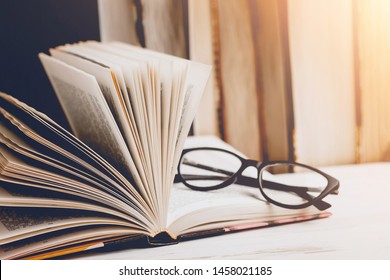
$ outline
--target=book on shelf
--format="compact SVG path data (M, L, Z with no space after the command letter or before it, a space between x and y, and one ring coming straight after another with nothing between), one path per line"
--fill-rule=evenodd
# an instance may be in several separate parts
M191 59L196 61L213 64L213 73L206 88L202 102L194 122L194 132L203 135L219 135L230 144L252 158L263 160L272 160L293 159L292 137L293 123L290 96L289 64L287 36L284 31L286 27L282 13L286 4L275 1L220 1L194 0L188 1L189 23L189 42ZM241 139L249 139L257 145L249 145Z
M298 4L287 2L291 73L291 79L294 119L294 151L296 160L315 166L328 166L355 163L355 148L358 143L356 142L355 107L353 36L354 21L352 13L352 5L355 1L345 2L338 4L327 1L316 3L309 1L303 1ZM369 38L365 42L372 42Z
M126 248L136 245L161 245L175 243L183 240L243 229L259 227L327 216L328 214L311 207L299 210L290 210L275 206L259 199L259 191L234 185L228 188L213 192L196 192L180 184L173 184L174 179L182 151L210 72L210 66L120 43L81 42L52 48L49 55L41 53L39 57L74 133L69 133L46 115L5 93L0 94L0 259L45 259L98 248ZM220 140L216 146L233 149Z

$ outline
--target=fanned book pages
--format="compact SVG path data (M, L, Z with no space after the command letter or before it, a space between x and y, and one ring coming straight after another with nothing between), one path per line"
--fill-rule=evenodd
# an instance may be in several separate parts
M290 210L271 205L259 199L259 190L233 186L217 192L195 192L182 185L173 183L181 153L210 72L209 66L158 53L121 43L84 42L75 44L60 46L50 50L51 56L41 53L39 57L74 133L66 131L47 116L5 93L0 94L0 259L24 258L31 259L49 258L102 247L113 248L127 248L140 242L151 245L169 244L182 240L217 233L324 216L327 214L310 207L300 210Z

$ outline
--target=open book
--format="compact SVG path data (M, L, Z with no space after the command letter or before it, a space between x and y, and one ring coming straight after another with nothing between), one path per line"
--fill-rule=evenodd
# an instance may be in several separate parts
M126 248L138 242L154 245L168 244L191 238L223 232L327 216L314 208L290 210L271 205L260 199L258 190L233 186L217 192L195 192L182 185L173 183L181 153L210 71L209 66L119 43L87 42L62 46L50 50L51 56L39 54L41 60L73 131L74 135L68 132L44 114L4 93L0 94L0 259L25 258L32 259L53 257L100 247Z

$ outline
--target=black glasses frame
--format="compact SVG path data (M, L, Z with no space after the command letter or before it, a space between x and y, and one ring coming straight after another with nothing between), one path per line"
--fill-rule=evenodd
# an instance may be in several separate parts
M292 161L271 161L261 162L254 160L246 159L231 151L219 148L207 147L197 147L183 150L178 167L178 173L176 174L174 182L176 183L180 182L189 188L196 191L208 191L220 189L230 185L235 184L258 188L265 199L272 204L289 209L302 209L313 205L320 210L324 210L332 206L322 199L330 194L338 194L339 184L338 180L316 168L303 164ZM231 176L227 180L217 185L208 187L200 187L189 184L187 180L216 180L222 177L210 175L182 174L181 169L181 165L183 158L186 154L197 150L214 151L224 152L236 157L241 161L241 166L238 171L234 173L229 171L204 165L194 162L186 162L187 165ZM328 183L318 196L314 197L307 192L318 191L318 189L306 187L286 185L261 179L262 174L267 166L279 164L290 164L308 169L320 174L326 178ZM271 198L264 192L264 188L276 190L292 192L308 201L302 204L294 205L286 204L276 201ZM247 168L252 166L258 169L257 179L242 175L242 172Z

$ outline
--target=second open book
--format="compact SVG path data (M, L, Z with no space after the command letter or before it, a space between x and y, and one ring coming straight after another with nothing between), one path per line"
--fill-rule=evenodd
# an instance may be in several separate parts
M210 72L209 66L120 43L87 42L62 46L50 50L50 55L38 54L75 135L69 133L48 117L7 94L0 92L0 221L0 255L1 259L14 258L48 258L114 244L118 247L124 247L136 240L144 239L151 244L162 244L210 234L326 216L315 209L289 210L270 205L260 198L258 190L234 186L214 192L195 192L179 184L173 186L173 181L184 144ZM221 141L216 144L232 150Z

